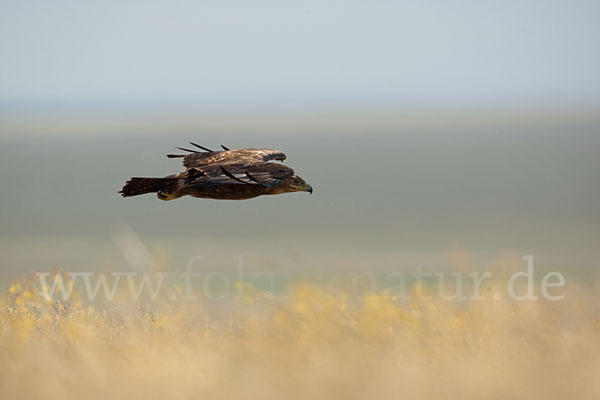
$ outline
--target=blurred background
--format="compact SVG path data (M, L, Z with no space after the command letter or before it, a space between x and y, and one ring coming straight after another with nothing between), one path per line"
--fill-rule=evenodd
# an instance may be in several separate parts
M244 255L251 265L271 271L311 271L412 270L421 263L425 269L480 269L501 258L535 254L537 267L596 279L600 251L600 111L600 26L597 22L600 6L596 1L341 1L152 1L78 2L8 1L0 2L0 284L30 271L48 271L59 266L68 271L127 270L130 266L119 244L135 235L161 268L181 271L192 257L202 255L214 270L231 268L237 255ZM162 176L181 171L180 161L164 157L190 140L211 148L267 147L285 151L289 165L315 188L315 194L297 193L238 202L191 199L163 202L150 195L125 200L116 193L130 176Z

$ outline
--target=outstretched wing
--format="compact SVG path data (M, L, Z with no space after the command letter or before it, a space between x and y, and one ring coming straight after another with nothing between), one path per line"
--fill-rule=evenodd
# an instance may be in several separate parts
M238 164L216 165L212 165L201 167L188 168L185 174L186 185L206 187L225 185L248 185L268 187L273 187L278 185L284 180L290 177L294 174L294 170L286 166L272 163L244 164L236 163Z
M189 143L202 151L191 149L178 147L179 150L186 151L190 154L170 154L166 157L173 158L183 158L183 164L186 168L201 167L216 164L251 164L264 163L273 160L278 160L283 161L287 157L281 152L276 150L266 149L256 149L254 148L231 150L223 145L223 151L213 151L207 148L191 142Z

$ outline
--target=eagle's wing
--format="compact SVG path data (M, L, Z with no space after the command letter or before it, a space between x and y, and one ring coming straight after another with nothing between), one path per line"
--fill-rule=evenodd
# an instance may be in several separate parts
M216 165L188 168L185 173L186 184L195 186L198 185L203 187L225 185L258 185L266 187L273 187L277 185L294 174L294 170L284 165L271 163L246 164L236 163L237 164Z
M223 163L227 161L228 158L227 151L216 151L214 152L202 152L192 153L188 154L183 157L183 165L187 168L207 166L207 165ZM262 161L262 159L254 161L257 162Z
M268 162L270 160L285 160L286 156L282 152L268 149L256 149L252 148L244 149L231 150L222 145L224 151L213 151L197 144L190 142L193 145L205 151L202 152L197 150L177 147L178 149L189 152L189 154L170 154L166 157L173 158L183 158L183 165L187 168L201 167L216 164L255 164Z

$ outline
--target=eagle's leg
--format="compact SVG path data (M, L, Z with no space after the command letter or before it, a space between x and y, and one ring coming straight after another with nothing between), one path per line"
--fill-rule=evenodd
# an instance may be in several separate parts
M157 193L157 197L161 200L165 201L172 200L178 198L174 193L172 193L164 191L158 191Z

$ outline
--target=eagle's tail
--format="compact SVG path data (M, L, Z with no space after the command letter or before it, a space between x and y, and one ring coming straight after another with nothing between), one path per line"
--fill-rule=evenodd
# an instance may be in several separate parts
M124 197L129 197L143 194L159 192L160 193L173 193L177 190L179 178L173 178L169 177L163 178L150 178L134 177L127 181L126 183L119 193Z

